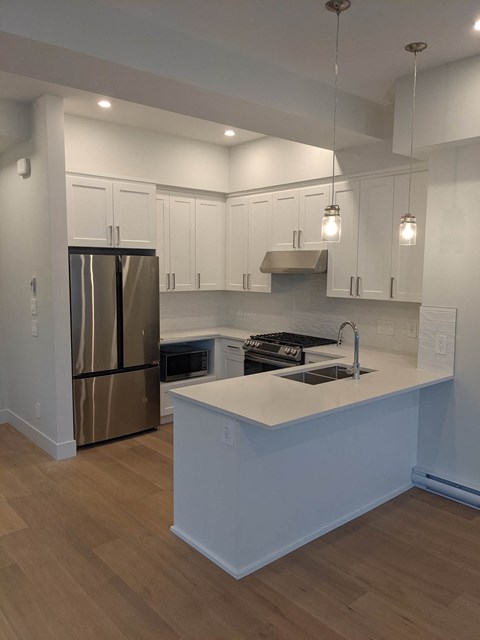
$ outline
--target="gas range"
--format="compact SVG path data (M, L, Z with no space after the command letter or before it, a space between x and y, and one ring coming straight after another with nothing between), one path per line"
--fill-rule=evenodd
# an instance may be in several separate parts
M286 366L298 365L304 363L304 349L317 346L336 344L335 340L313 336L284 332L254 335L249 339L244 342L245 357L249 359L252 355L257 360L262 357L272 364L276 361L278 362L278 368Z

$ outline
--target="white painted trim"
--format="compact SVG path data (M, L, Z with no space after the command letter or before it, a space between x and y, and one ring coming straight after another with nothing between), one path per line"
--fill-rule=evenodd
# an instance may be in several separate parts
M257 561L240 569L236 569L222 560L215 554L210 551L201 544L192 539L189 535L173 525L170 527L170 531L185 542L201 553L237 580L242 578L258 570L276 560L301 547L319 537L324 535L333 530L390 500L410 489L413 485L409 483L377 499L363 507L329 524Z
M65 441L67 442L57 443L47 436L39 431L38 429L10 410L6 411L8 419L5 421L10 424L17 430L54 458L58 460L76 456L76 444L75 440Z
M414 467L412 471L412 484L416 487L452 500L480 510L480 491L463 485L451 480L439 477L434 474L431 474L427 471L418 467Z
M8 410L6 409L0 409L0 425L8 423Z

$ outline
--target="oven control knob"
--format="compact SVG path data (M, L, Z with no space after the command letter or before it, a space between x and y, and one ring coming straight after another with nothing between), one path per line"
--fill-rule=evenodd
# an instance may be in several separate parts
M291 352L292 355L295 356L297 355L298 351L297 349L292 349Z
M292 349L288 347L285 350L285 352L287 355L292 353Z
M255 345L257 348L261 346L261 343L257 341L255 344Z

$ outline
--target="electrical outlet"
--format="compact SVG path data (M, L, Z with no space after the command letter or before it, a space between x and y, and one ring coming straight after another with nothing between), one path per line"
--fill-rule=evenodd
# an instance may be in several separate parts
M35 414L37 419L41 419L41 406L40 402L36 402L35 407Z
M377 333L391 336L395 335L395 328L394 321L392 320L378 320L377 329Z
M37 316L37 299L35 298L31 298L31 315L33 316Z
M442 355L446 355L447 353L447 336L444 334L435 334L435 339L434 343L435 347L435 354Z
M225 419L223 426L222 439L222 443L233 448L236 444L237 421L233 420Z
M32 320L31 323L31 328L32 336L34 337L38 337L38 321L34 320Z
M412 338L416 338L417 336L417 323L415 322L408 322L407 325L407 333L408 337Z

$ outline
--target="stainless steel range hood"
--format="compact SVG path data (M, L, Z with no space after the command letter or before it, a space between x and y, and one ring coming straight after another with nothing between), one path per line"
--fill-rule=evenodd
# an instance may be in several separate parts
M325 273L327 270L327 264L328 250L298 250L296 251L271 251L267 252L260 267L261 273L286 274L296 274Z

